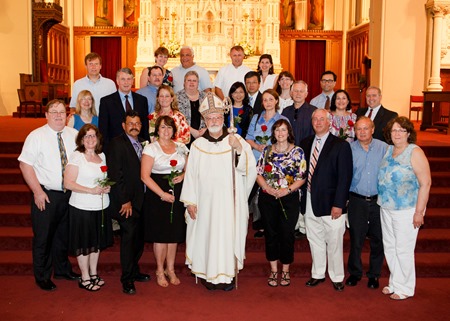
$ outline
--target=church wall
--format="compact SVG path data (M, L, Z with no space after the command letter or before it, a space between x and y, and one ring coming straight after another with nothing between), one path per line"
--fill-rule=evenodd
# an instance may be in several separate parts
M424 87L425 53L426 29L426 15L424 5L425 1L409 0L371 0L371 15L369 53L372 59L372 85L379 86L382 90L383 96L382 103L388 108L397 111L400 115L408 116L409 104L409 98L410 94L420 95Z
M0 12L0 43L3 44L0 56L0 70L2 70L0 77L0 115L11 115L16 109L19 103L16 89L20 87L19 73L32 73L31 38L31 1L2 0L2 6Z

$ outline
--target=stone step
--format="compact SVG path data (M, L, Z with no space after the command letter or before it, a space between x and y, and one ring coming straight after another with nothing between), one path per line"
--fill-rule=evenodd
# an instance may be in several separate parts
M416 277L427 277L450 278L450 253L415 253ZM33 275L32 258L31 251L0 251L0 275ZM269 265L263 252L251 252L246 254L246 259L244 263L244 269L240 271L239 278L244 277L256 277L267 278L269 271ZM119 278L121 274L120 260L119 253L105 249L100 255L98 266L98 271L101 276L115 276ZM291 265L291 277L296 278L306 278L310 277L311 265L311 256L309 252L303 253L295 253L294 261ZM145 251L140 261L140 266L141 272L151 274L153 279L156 268L156 264L152 253ZM190 271L185 264L184 251L178 250L175 263L175 269L178 274L190 275ZM364 271L368 271L369 253L362 253L362 259ZM381 275L383 277L388 277L389 273L386 263L384 263ZM74 271L79 271L75 258L70 258ZM347 266L348 252L344 252L344 261L345 267Z
M32 237L33 235L31 227L0 227L0 251L28 250L32 250ZM416 252L449 252L450 236L448 229L440 229L424 228L419 233L416 248ZM263 252L265 246L263 238L255 239L250 232L247 237L246 248L246 252ZM295 241L295 252L309 252L309 244L305 237ZM344 236L344 251L350 251L350 241L348 229ZM109 250L119 252L120 237L115 237L114 244ZM145 245L146 251L152 252L152 245L149 243ZM366 241L362 251L369 252L369 245ZM185 244L180 244L179 248L184 250Z

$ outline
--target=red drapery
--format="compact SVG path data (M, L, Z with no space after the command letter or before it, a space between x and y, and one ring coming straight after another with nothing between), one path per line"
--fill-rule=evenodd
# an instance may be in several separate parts
M320 80L320 76L325 70L325 55L326 43L325 41L309 40L300 40L296 42L296 57L295 80L304 80L308 85L308 94L307 101L310 101L312 98L321 93Z
M116 77L116 73L121 67L121 37L91 37L91 51L99 54L102 58L102 67L101 72L102 76L112 79L115 83Z

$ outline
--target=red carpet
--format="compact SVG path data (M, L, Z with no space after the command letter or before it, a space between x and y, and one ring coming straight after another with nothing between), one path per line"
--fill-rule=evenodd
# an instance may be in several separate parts
M60 320L143 320L166 321L246 321L343 320L397 321L410 320L448 320L448 302L450 302L450 279L418 279L416 297L404 301L396 302L381 294L381 290L368 290L364 281L353 288L348 287L341 293L336 292L328 281L315 288L304 287L305 278L293 279L290 287L271 288L267 286L265 278L247 277L240 279L239 289L231 292L215 291L207 291L201 284L195 285L195 279L191 277L182 277L180 287L170 286L164 289L156 285L155 281L137 284L137 294L133 296L122 295L119 280L113 277L105 277L107 283L99 293L92 293L79 289L75 282L56 280L57 290L51 293L42 292L34 285L32 276L1 276L0 281L1 286L0 299L1 320L43 320L47 321ZM387 279L381 279L381 285L386 284Z

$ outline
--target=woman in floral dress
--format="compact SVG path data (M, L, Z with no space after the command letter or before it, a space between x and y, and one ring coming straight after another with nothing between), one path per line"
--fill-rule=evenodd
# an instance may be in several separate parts
M280 286L290 286L290 266L294 258L295 227L299 216L300 198L300 187L305 183L306 171L306 162L303 150L299 147L294 145L294 137L292 128L287 120L281 119L272 126L271 145L265 147L257 163L257 182L262 190L259 194L258 204L265 230L265 245L266 257L270 264L270 274L268 280L268 285L275 288L278 284L278 260L282 265Z
M354 141L355 138L354 125L356 121L357 115L351 112L351 102L349 94L344 90L340 89L335 92L331 100L330 107L330 111L332 115L331 127L330 128L330 133L345 140L350 143Z

